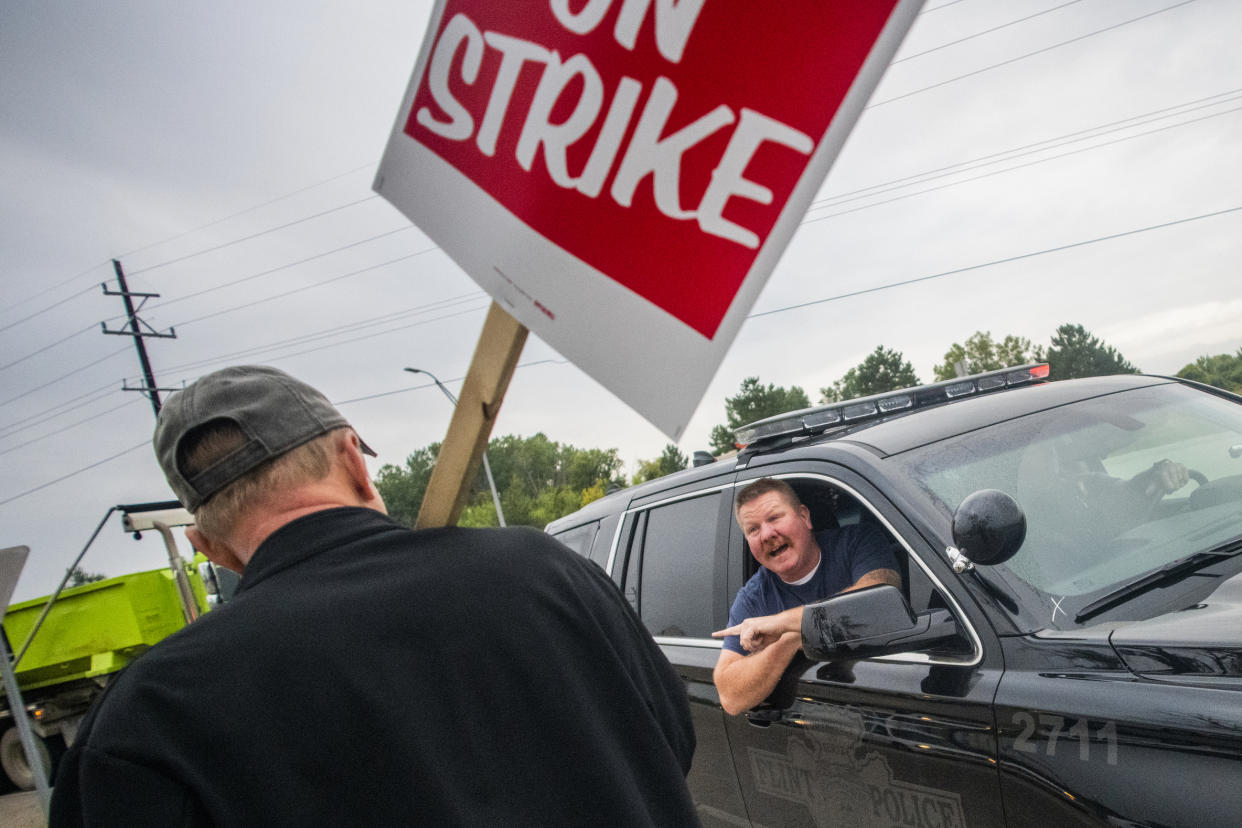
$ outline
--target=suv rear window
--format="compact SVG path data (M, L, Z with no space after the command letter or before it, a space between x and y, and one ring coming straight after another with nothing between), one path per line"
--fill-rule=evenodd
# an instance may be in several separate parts
M720 491L706 495L679 501L648 509L645 529L631 554L631 563L627 573L627 583L636 577L640 587L639 615L654 636L708 638L713 628L713 598L715 594L716 530L720 507Z

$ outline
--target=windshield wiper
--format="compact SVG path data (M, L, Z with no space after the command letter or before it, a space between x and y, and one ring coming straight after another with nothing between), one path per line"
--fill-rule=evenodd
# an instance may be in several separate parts
M1075 623L1080 623L1154 588L1171 583L1210 565L1242 553L1242 536L1238 536L1224 544L1177 559L1113 590L1082 608L1074 617Z

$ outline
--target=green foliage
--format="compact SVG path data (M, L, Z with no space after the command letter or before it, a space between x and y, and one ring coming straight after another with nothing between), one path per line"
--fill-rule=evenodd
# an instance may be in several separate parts
M633 485L661 477L686 468L689 464L688 458L678 448L675 444L669 443L665 447L661 455L653 460L640 460L638 470L632 480Z
M68 585L70 587L75 587L103 580L108 576L102 573L94 573L83 570L80 566L76 566L71 570Z
M587 505L587 504L603 497L611 486L606 486L604 480L600 480L586 489L582 490L580 498L580 507Z
M810 402L804 390L797 386L792 386L787 389L770 384L766 386L761 384L758 377L747 377L742 382L737 395L726 398L726 424L717 425L712 430L710 437L712 451L716 456L735 449L734 429L764 418L810 406Z
M624 464L617 449L579 449L566 445L563 449L563 464L567 466L568 478L565 482L571 489L580 492L601 481L614 482L621 486L625 486L625 478L620 474Z
M1178 372L1177 376L1217 387L1236 393L1242 393L1242 347L1235 355L1221 354L1211 356L1200 356L1196 361L1185 366Z
M494 504L491 499L490 492L488 497L484 500L467 504L463 509L458 521L458 526L479 528L494 527L499 526ZM511 519L507 517L506 524L512 523Z
M851 369L830 387L820 388L821 402L826 403L836 402L919 385L919 381L910 362L905 360L901 352L884 348L881 344L857 366Z
M379 471L374 482L384 501L390 516L408 526L413 526L423 499L441 444L437 442L413 452L407 459L404 468L386 463Z
M583 492L570 486L558 486L539 493L535 500L534 506L531 511L529 525L543 526L556 519L579 509L582 505Z
M945 354L943 362L934 368L936 382L958 377L956 366L962 362L964 369L964 376L1043 360L1042 348L1034 347L1027 338L1008 335L999 343L994 342L989 331L978 331L967 338L964 344L954 343Z
M1050 379L1054 380L1128 373L1140 373L1138 369L1123 358L1116 349L1105 344L1078 324L1062 324L1051 339L1051 345L1046 354L1046 359L1050 366Z
M507 525L528 525L541 527L602 495L611 484L626 485L621 472L623 464L617 449L581 449L558 443L539 433L529 437L508 435L491 440L487 452ZM407 525L414 525L441 444L436 443L411 453L404 467L384 465L375 481L392 517ZM497 526L498 520L486 477L481 469L457 525L464 526Z

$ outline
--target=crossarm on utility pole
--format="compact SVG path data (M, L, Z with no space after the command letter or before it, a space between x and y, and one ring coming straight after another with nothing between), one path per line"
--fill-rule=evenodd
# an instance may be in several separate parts
M429 528L455 525L468 498L471 486L476 478L490 434L528 333L527 329L493 301L490 307L443 444L438 455L416 522L416 528Z

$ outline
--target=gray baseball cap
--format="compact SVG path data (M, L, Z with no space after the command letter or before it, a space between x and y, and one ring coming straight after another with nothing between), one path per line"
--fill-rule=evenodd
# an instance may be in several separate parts
M260 465L337 428L348 426L348 422L320 391L278 369L266 366L234 366L206 375L169 398L158 416L153 442L157 458L172 489L185 508L192 512L229 484ZM248 438L246 443L219 461L190 478L183 475L177 461L181 441L195 429L217 420L232 421ZM364 442L361 450L372 456L376 455Z

